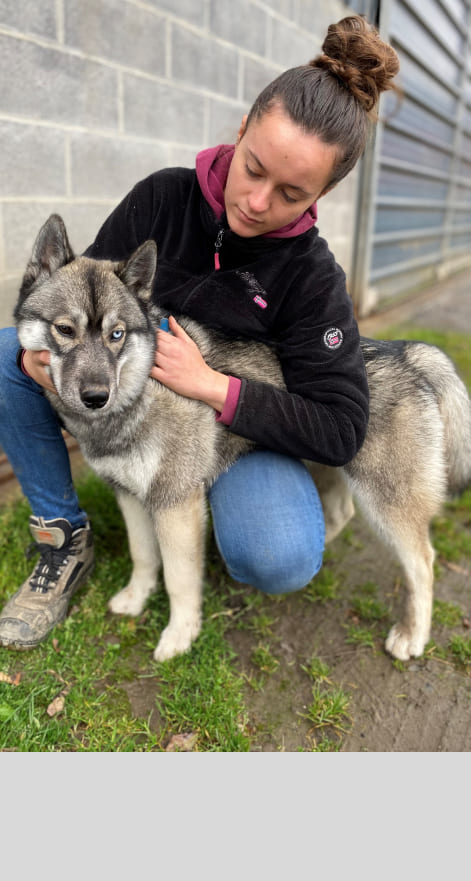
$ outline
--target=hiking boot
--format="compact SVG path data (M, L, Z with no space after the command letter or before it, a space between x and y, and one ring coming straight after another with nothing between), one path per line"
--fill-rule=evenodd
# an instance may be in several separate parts
M28 649L34 647L44 640L57 623L65 619L71 597L87 578L94 566L94 554L92 533L88 522L73 530L69 521L62 519L47 520L31 516L29 522L30 529L37 546L40 556L33 572L6 604L0 615L0 645L18 649Z

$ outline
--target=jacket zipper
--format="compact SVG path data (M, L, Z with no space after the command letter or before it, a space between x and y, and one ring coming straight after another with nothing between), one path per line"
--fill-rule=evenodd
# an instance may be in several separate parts
M224 228L221 228L218 232L217 237L215 243L215 250L214 259L215 271L220 270L220 261L219 252L221 248L224 234Z

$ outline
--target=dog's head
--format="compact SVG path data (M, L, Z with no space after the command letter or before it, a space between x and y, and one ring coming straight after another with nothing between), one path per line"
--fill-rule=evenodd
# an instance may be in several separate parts
M146 241L124 262L99 261L73 255L63 221L58 215L53 214L39 231L23 280L14 314L21 344L24 348L51 351L50 373L60 400L67 409L75 412L104 410L129 406L145 385L154 356L155 336L148 310L156 267L157 249L154 241Z

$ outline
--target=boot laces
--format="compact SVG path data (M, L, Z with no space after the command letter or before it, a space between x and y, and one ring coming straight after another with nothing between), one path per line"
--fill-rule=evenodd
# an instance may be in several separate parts
M26 555L29 558L39 551L40 557L30 578L30 587L32 591L39 593L46 593L55 587L63 569L68 561L71 551L76 543L75 537L73 537L66 547L56 548L49 545L33 543L28 549Z

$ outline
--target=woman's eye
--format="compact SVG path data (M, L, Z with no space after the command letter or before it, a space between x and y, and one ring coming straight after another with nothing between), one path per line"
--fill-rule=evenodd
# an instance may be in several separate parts
M251 169L246 163L245 169L246 167L246 173L247 173L249 177L255 178L259 177L259 174Z
M69 337L74 337L75 333L74 328L68 325L64 324L56 324L55 327L56 329L61 335Z
M288 203L292 204L297 202L298 200L297 198L291 197L288 193L284 192L283 193L283 197L287 203Z
M111 333L110 337L113 342L117 342L121 340L123 338L124 334L124 330L122 329L116 329Z

